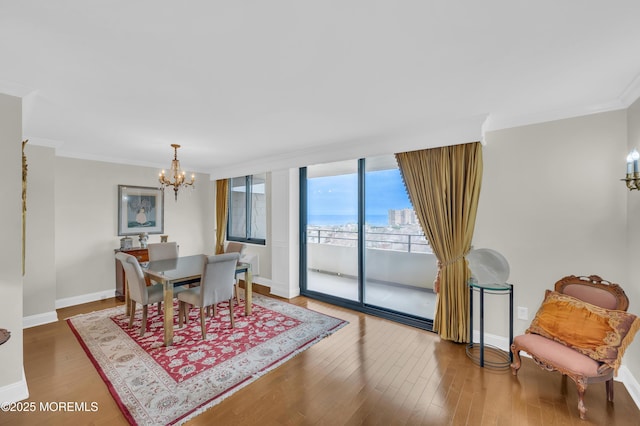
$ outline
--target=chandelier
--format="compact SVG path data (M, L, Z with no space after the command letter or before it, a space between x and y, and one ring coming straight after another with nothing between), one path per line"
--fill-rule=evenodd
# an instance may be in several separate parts
M162 189L169 187L173 187L176 202L177 200L178 190L182 187L187 188L185 187L193 185L195 178L194 174L191 175L191 181L186 183L185 176L185 172L181 170L179 161L177 158L177 150L181 146L177 144L170 144L174 149L174 159L172 160L169 177L165 176L165 170L162 170L159 176L159 181L161 184Z

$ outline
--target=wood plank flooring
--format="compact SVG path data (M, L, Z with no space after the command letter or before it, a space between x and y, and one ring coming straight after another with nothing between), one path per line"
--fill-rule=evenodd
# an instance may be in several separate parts
M559 374L545 372L525 357L517 379L507 370L481 369L467 358L464 345L443 341L435 334L298 296L291 303L347 320L350 324L190 421L188 425L543 425L640 425L640 411L621 383L615 382L615 403L607 403L604 383L589 386L586 393L587 421L578 418L576 389L572 381L563 380ZM98 410L94 412L39 411L20 413L0 412L0 425L122 425L127 424L101 378L64 320L74 315L112 307L120 303L112 299L58 310L59 322L24 330L25 373L31 397L23 402L96 402Z

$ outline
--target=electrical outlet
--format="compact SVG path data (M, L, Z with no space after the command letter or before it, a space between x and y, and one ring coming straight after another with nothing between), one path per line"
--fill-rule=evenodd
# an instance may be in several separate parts
M523 320L528 320L528 308L526 307L518 307L518 313L517 311L518 319Z

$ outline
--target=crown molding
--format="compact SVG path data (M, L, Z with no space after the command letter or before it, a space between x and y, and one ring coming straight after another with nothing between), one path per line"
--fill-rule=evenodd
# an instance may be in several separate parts
M58 140L36 137L25 136L24 139L29 139L29 145L54 148L56 157L60 157L91 161L95 161L118 164L121 165L128 165L140 167L147 167L157 169L165 169L166 165L157 164L155 163L114 157L102 156L90 154L67 151L63 150L64 142ZM208 174L208 172L199 170L194 170L190 169L190 172L201 174Z
M0 80L0 92L11 96L18 97L22 98L30 94L35 91L35 89L16 82L13 82L4 80Z
M60 150L56 150L56 156L60 157L77 159L91 161L96 161L124 165L128 165L140 167L146 167L158 169L165 169L167 166L144 161L134 160L115 157L102 156L98 155Z
M140 167L146 167L159 170L163 170L167 168L167 164L161 164L150 162L114 157L102 156L90 154L73 152L61 150L57 150L55 155L58 157L70 158L82 160L103 162ZM208 172L200 170L189 168L189 173L204 174L208 174Z
M502 116L498 115L490 114L482 129L483 139L486 132L542 123L588 115L618 110L628 108L621 100L617 99L610 102L592 106L581 106L563 109L559 109L550 111L543 111L529 114L515 115L506 115Z
M58 140L36 137L25 135L24 138L29 140L29 144L39 146L53 148L57 150L58 149L63 146L63 142Z
M637 100L640 99L640 73L635 78L623 92L620 98L621 103L625 105L627 108Z
M624 90L619 97L610 101L599 104L586 106L579 106L548 111L541 111L536 113L516 115L498 115L490 114L482 127L483 140L486 132L552 121L618 110L627 108L637 100L640 99L640 74L638 74Z
M481 124L487 120L487 114L475 115L477 116L458 118L445 121L434 118L428 122L392 129L377 134L365 135L337 141L329 141L306 148L294 151L285 152L255 160L234 164L208 171L211 180L221 179L270 171L301 167L310 165L384 155L430 148L474 142L481 140Z

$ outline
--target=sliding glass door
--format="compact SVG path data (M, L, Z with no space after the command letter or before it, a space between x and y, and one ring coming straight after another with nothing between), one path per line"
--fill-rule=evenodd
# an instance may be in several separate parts
M435 304L435 296L431 288L433 281L426 283L427 278L435 273L435 260L425 238L405 189L401 174L393 156L366 158L364 178L365 194L364 256L364 303L370 305L418 317L433 319Z
M358 271L358 161L347 161L328 165L313 166L307 167L307 212L306 221L307 247L306 256L307 270L307 290L350 300L359 301Z
M300 170L301 246L300 278L302 294L340 305L390 318L431 330L436 298L432 286L436 271L436 261L423 234L405 190L394 156L386 156L311 166Z

